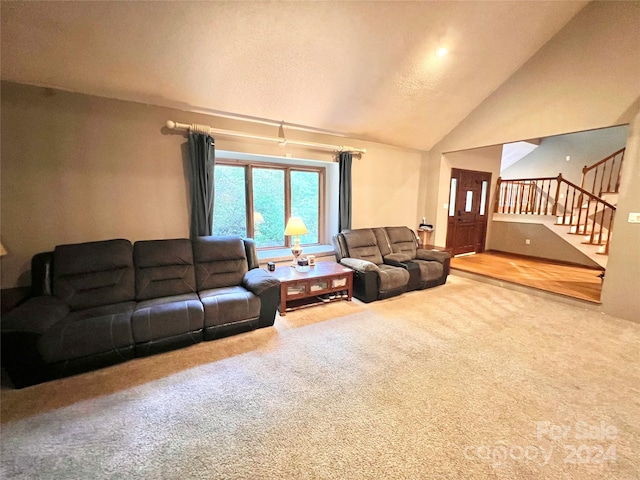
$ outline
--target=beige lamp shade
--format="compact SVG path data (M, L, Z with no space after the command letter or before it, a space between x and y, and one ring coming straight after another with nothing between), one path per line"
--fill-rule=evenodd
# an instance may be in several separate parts
M254 211L254 224L257 224L264 223L264 218L262 214L260 212Z
M8 254L8 253L4 246L0 242L0 256L4 256Z
M284 234L289 236L290 235L305 235L308 231L303 221L300 217L290 217L287 223Z

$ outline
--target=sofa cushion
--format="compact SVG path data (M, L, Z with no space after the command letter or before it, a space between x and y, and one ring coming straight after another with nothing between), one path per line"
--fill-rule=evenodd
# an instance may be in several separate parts
M134 244L134 260L136 275L136 297L138 301L184 294L195 293L196 289L195 271L191 241L186 239L139 241Z
M99 306L110 305L135 300L135 286L132 244L127 240L117 239L113 240L57 246L54 251L54 283L53 287L54 295L67 303L72 311L76 311Z
M223 237L208 236L200 237L193 241L193 248L196 276L197 291L224 287L241 285L244 275L248 270L248 266L245 247L242 238L234 236Z
M85 357L112 351L134 345L131 327L131 317L136 305L136 302L126 302L73 312L49 329L38 341L38 349L45 363L52 363Z
M344 237L348 252L348 257L366 260L378 265L383 263L383 259L377 243L375 234L370 228L363 229L347 230L343 232Z
M407 285L409 281L410 275L407 270L401 267L398 267L386 265L380 265L380 270L379 274L380 282L379 290L382 292L397 289Z
M402 253L407 255L412 259L416 257L417 241L414 232L406 226L402 226L400 227L386 227L385 229L390 243L391 249L393 253Z
M132 329L133 337L136 343L144 343L186 333L195 332L203 328L204 320L204 310L197 293L192 293L147 300L138 303L132 317Z
M220 325L249 320L257 319L260 314L260 298L247 290L243 287L239 286L210 289L199 292L200 297L204 307L204 326L207 327Z

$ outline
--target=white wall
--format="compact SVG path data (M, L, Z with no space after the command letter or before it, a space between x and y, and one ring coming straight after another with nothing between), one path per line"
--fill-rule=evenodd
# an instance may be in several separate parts
M580 185L582 176L582 168L593 164L612 154L625 146L629 131L628 125L620 126L549 137L541 139L540 145L533 151L510 167L501 172L502 178L507 179L543 177L554 177L561 173L565 179ZM570 160L565 160L568 155Z
M436 218L436 243L444 244L446 237L446 213L441 206L447 202L450 170L444 153L523 140L626 124L632 121L640 107L640 2L591 2L519 70L430 151L426 161L434 165L422 168L422 173L440 170L438 176L423 177L425 210L430 218ZM618 201L619 214L611 247L603 297L603 309L636 321L640 319L638 304L640 281L635 264L629 269L628 262L636 260L636 250L640 244L634 224L620 227L626 211L640 211L637 182L640 177L638 151L629 152L638 134L634 133L628 140L624 177L637 184L622 185ZM635 295L622 294L634 289Z
M618 200L615 225L611 242L607 269L601 298L605 313L640 322L640 223L628 223L629 213L634 212L640 213L640 189L639 185L640 177L640 111L632 122L626 152L624 171L620 188L621 193Z
M446 201L448 191L440 180L450 177L442 153L587 130L624 124L631 121L640 104L640 2L592 2L581 11L519 70L429 152L428 162L442 164L439 177L430 176L423 179L422 184L425 191L425 210L430 218L436 218L437 242L442 244L446 237L446 218L441 207ZM437 167L428 167L432 171Z

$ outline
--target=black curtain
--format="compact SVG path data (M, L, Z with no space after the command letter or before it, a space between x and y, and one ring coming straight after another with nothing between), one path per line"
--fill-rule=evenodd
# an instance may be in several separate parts
M214 182L215 148L214 140L210 135L189 132L189 151L191 198L191 217L190 232L191 238L212 235L214 195Z
M352 214L352 178L351 174L352 160L352 154L349 152L341 152L338 157L339 167L339 220L338 231L340 231L351 228Z

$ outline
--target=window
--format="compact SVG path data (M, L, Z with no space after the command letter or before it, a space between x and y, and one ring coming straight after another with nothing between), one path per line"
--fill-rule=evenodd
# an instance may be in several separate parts
M214 194L214 234L219 235L239 235L243 237L247 237L245 185L246 181L244 168L225 165L216 165L214 177L215 179Z
M238 235L255 238L257 248L279 248L291 246L292 240L284 235L286 220L291 216L298 216L302 218L309 232L299 238L302 245L319 244L323 236L325 169L320 167L295 166L286 164L271 164L237 160L222 159L216 161L215 172L215 187L213 225L213 235Z
M488 181L484 180L482 183L481 201L480 210L480 215L485 215L487 195Z
M450 196L449 201L449 216L453 216L455 215L455 211L457 191L457 179L455 178L451 178Z
M467 190L466 195L465 208L465 212L470 212L472 211L473 203L473 191L471 190Z

